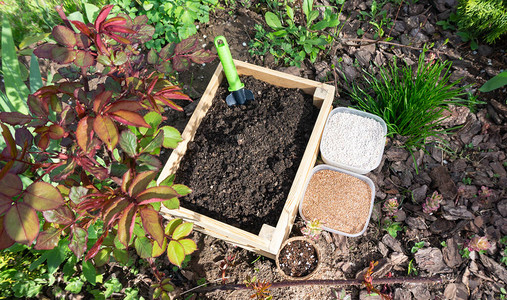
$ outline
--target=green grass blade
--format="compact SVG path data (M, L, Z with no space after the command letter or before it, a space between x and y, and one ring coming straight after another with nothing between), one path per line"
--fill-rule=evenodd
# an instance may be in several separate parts
M39 66L38 59L32 52L30 63L30 73L29 77L30 87L30 92L34 94L37 90L43 86L43 83Z
M5 89L7 97L14 107L16 111L27 114L28 112L28 108L26 102L29 91L27 87L21 79L21 73L12 35L11 27L6 17L2 18L1 50L2 54L2 70L4 78Z
M15 111L15 108L8 99L6 95L1 91L0 92L0 105L1 111L6 112L10 112Z

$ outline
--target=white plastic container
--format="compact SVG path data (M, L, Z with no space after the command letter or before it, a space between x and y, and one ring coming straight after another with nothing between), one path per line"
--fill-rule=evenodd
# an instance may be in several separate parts
M378 167L382 159L382 157L386 140L387 128L385 121L381 118L375 115L355 109L343 107L339 107L332 110L329 115L327 119L326 124L324 128L321 142L320 146L321 156L324 162L329 165L335 166L342 169L351 171L358 174L365 174ZM372 119L380 123L382 130L382 134L383 138L379 139L375 147L375 152L372 158L375 159L375 163L368 168L361 168L354 166L344 164L330 159L329 151L323 150L322 143L326 143L325 139L328 138L329 122L332 116L337 113L347 113L367 118Z
M329 170L343 173L357 178L365 182L369 187L371 191L371 198L370 207L369 211L368 216L364 223L364 226L360 232L353 234L348 233L337 230L327 227L324 224L322 227L323 230L334 233L350 237L356 237L362 235L366 230L370 221L373 208L374 204L375 186L371 179L365 176L357 174L353 172L341 169L330 165L323 164L317 166L312 169L308 178L305 184L304 191L301 197L299 207L299 213L302 218L306 221L311 221L306 218L303 214L303 204L307 188L310 181L314 174L322 170ZM326 220L318 220L325 224Z

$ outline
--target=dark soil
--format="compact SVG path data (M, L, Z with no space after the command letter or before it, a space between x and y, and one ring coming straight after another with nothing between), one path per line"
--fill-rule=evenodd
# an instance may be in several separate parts
M301 240L295 240L286 244L284 248L280 251L279 258L279 263L281 271L285 274L292 277L303 277L308 275L316 269L319 263L316 250L312 244L307 241Z
M257 234L263 224L276 225L295 176L318 114L318 109L312 105L312 97L299 90L276 87L251 77L242 79L246 87L254 92L255 100L244 105L229 107L225 102L225 97L230 94L225 83L220 87L213 104L198 129L194 140L189 146L176 175L176 181L190 187L194 192L181 200L181 206Z

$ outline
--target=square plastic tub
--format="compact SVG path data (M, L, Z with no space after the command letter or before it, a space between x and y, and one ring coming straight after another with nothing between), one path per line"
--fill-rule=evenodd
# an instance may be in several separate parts
M343 107L339 107L332 110L328 116L324 129L322 137L320 144L320 148L321 156L324 162L329 165L335 166L342 169L351 171L355 173L361 174L365 174L378 167L382 159L386 139L385 138L387 131L387 127L385 121L381 118L373 114L350 108ZM322 146L325 141L329 127L329 122L332 116L338 113L346 113L356 115L363 117L368 118L375 120L381 124L382 130L383 138L379 140L376 146L376 152L374 158L376 163L370 168L366 169L344 164L333 160L329 158L329 153L324 152Z
M322 164L313 168L310 173L304 187L304 190L301 197L299 205L299 213L302 218L306 221L311 221L306 218L303 214L303 204L307 188L310 181L314 174L322 170L329 170L343 173L357 178L365 182L370 187L371 193L370 209L366 220L364 226L361 231L355 234L346 233L341 231L330 228L323 225L321 227L326 231L350 237L356 237L362 235L366 230L370 221L374 203L375 187L373 181L369 178L365 176L361 175L329 165ZM325 224L326 220L319 220Z

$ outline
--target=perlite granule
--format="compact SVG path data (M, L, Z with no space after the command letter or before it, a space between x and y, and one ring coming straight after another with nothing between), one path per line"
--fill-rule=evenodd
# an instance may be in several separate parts
M321 151L326 159L344 165L356 168L371 170L376 167L380 153L383 149L384 143L383 129L381 124L377 121L373 119L353 114L338 112L331 116L322 137Z

